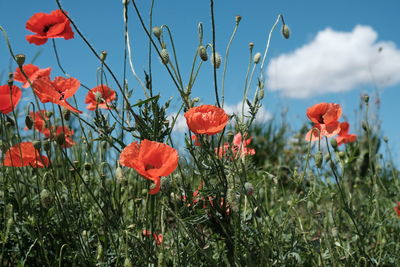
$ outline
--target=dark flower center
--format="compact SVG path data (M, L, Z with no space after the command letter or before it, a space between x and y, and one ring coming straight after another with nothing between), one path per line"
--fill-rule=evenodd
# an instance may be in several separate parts
M48 24L50 25L46 25L43 30L44 33L47 33L52 26L54 26L54 24Z

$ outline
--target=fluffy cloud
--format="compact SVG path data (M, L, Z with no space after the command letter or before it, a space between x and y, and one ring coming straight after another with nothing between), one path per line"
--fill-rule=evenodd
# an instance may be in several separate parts
M393 85L400 82L400 51L393 42L377 41L377 33L369 26L357 25L352 32L343 32L335 31L329 28L319 32L312 41L290 53L281 55L271 60L267 70L267 87L274 91L280 91L286 96L296 98L306 98L314 95L347 91L362 85L374 84L381 87Z
M256 116L255 123L261 123L259 124L265 123L272 118L272 115L262 107L261 107L258 112ZM187 128L186 120L183 114L179 114L176 121L174 128L175 133L176 132L184 132L188 129ZM234 105L230 105L228 104L224 106L224 109L227 114L232 115L232 114L241 115L242 106L242 102L237 103L239 104ZM249 108L247 104L246 102L244 110L245 116L250 116L249 113ZM171 116L170 114L170 122L175 116L176 118L176 114L172 114Z

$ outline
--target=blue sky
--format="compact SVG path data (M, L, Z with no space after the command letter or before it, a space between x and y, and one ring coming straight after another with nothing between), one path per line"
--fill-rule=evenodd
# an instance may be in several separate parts
M389 137L393 153L400 163L400 140L398 118L400 111L400 66L400 42L398 13L400 2L395 0L389 1L273 1L255 0L251 1L229 0L215 1L217 51L224 55L227 43L234 27L236 15L242 15L242 20L231 48L225 86L227 105L232 107L241 102L248 60L248 42L255 42L254 52L263 52L269 30L275 21L278 14L283 14L291 30L290 40L283 39L278 30L273 35L266 68L267 86L264 102L265 113L278 117L282 109L288 109L288 117L294 132L306 121L305 110L318 102L334 102L342 104L344 116L351 122L351 132L359 132L360 116L355 115L359 105L360 94L368 92L371 96L371 104L376 101L375 95L379 92L380 109L372 108L371 116L377 113L382 121L382 133ZM120 79L122 77L123 37L122 1L86 1L71 0L61 2L82 32L94 46L97 51L108 50L107 61ZM204 43L212 42L209 1L156 1L154 5L153 25L167 24L172 31L175 44L177 48L181 72L187 83L194 54L198 46L197 23L204 22ZM25 29L25 23L34 13L51 11L57 9L56 1L42 0L32 1L28 0L10 1L0 0L0 23L8 32L15 52L27 54L27 63L40 50L42 55L34 63L42 68L52 66L52 77L63 74L58 68L50 42L42 46L29 45L24 36L31 33ZM69 74L90 87L96 86L96 68L100 65L76 33L74 40L56 40L63 66ZM147 57L148 41L130 4L129 23L134 65L137 73L143 77L143 71L147 69ZM153 64L154 89L159 92L164 100L174 96L172 108L176 108L179 103L177 91L159 60L154 57ZM201 103L214 104L212 68L208 61L203 67L193 90L193 96L201 97ZM2 38L0 42L0 69L8 73L9 63L8 52ZM130 87L134 89L133 97L142 98L142 91L130 74L129 80ZM148 21L149 1L137 1L144 17ZM86 93L82 87L76 96L83 99ZM220 82L223 70L218 70ZM83 100L79 108L84 109Z

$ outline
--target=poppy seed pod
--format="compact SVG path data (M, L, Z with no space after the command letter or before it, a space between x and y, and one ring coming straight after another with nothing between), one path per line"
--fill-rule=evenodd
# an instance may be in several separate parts
M164 48L164 49L161 50L160 53L161 60L164 65L167 65L169 62L169 54L168 50Z
M215 67L217 70L220 66L222 61L222 59L219 53L215 52L215 59L214 58L214 52L212 55L211 53L211 58L210 60L211 62Z
M250 50L252 50L254 46L254 43L252 42L250 42L249 45Z
M368 94L364 94L363 96L363 100L367 105L369 101L369 95Z
M200 47L199 45L198 52L199 56L203 61L207 61L208 59L208 57L206 49L202 44Z
M286 24L282 26L282 30L281 32L285 39L289 39L290 35L290 29Z
M25 62L26 57L25 56L24 54L19 54L15 55L15 58L17 63L19 67L22 67Z
M152 28L152 31L155 36L159 39L161 37L162 31L160 27L156 26Z
M106 59L108 52L107 54L107 50L106 52L105 50L101 52L100 57L101 62L104 62Z
M254 56L253 60L255 64L258 64L261 58L261 53L257 52Z
M240 15L236 15L235 17L235 21L237 24L241 21L242 17Z

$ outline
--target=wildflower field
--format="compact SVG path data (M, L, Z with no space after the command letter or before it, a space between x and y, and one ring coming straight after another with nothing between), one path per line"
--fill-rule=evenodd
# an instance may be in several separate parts
M392 159L389 139L381 135L378 118L371 115L372 102L368 94L360 96L358 121L348 121L344 115L351 113L339 104L327 101L311 105L300 115L303 126L296 129L286 120L258 123L256 117L263 105L268 105L265 71L272 34L290 40L289 18L279 14L270 20L273 28L266 30L265 44L259 44L256 51L250 39L244 55L230 54L229 49L235 42L242 16L232 17L232 30L228 44L216 46L214 0L204 2L209 8L210 29L197 24L198 47L193 47L192 65L185 69L180 63L173 36L180 35L167 25L153 23L151 11L142 10L135 0L118 1L125 27L122 31L124 50L118 73L108 64L108 51L96 50L99 45L90 41L74 19L72 10L65 10L59 0L54 0L54 11L35 13L26 19L26 39L33 51L14 51L12 34L0 24L1 38L11 63L1 62L0 68L10 73L0 78L0 266L398 266L400 262L400 220L399 171ZM90 85L76 73L63 67L63 58L80 56L62 54L57 45L79 39L98 63L92 67L98 82ZM225 83L229 59L235 56L248 57L247 75L243 79L242 105L238 112L229 112L224 108L226 95L231 93ZM148 45L144 50L148 59L143 70L135 66L128 26L131 22L140 27ZM169 76L163 83L174 86L179 109L171 111L171 99L164 99L153 82L159 71ZM207 72L211 87L202 89L213 95L211 102L205 102L193 93L200 72ZM38 46L51 51L54 58L45 65L36 65L31 55ZM173 131L183 114L185 134L177 134ZM84 92L85 99L78 99L77 92Z

